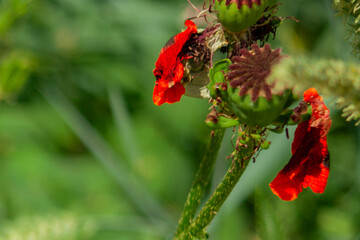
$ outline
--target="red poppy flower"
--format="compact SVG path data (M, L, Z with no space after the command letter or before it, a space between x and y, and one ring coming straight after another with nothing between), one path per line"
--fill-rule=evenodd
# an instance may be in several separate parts
M184 72L184 67L181 61L185 60L190 58L183 49L184 46L193 34L197 33L197 26L191 20L186 20L184 25L188 26L186 30L176 35L170 39L161 51L158 59L155 64L155 68L153 72L156 78L156 81L153 94L153 100L156 105L161 105L166 102L167 103L172 103L180 101L181 96L185 93L185 89L181 82Z
M274 194L278 196L283 200L295 200L303 188L310 187L314 193L323 193L325 189L329 172L329 155L327 147L327 140L326 136L331 126L331 121L329 115L329 110L325 105L321 97L313 87L304 92L304 101L310 104L312 108L312 115L309 120L301 122L296 129L294 141L292 144L292 156L289 162L278 174L270 184L270 187Z

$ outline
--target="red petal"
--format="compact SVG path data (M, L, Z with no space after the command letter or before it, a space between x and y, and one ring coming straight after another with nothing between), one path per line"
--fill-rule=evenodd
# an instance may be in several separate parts
M155 86L154 90L153 99L154 103L159 106L163 104L164 103L172 103L180 101L181 97L185 92L185 90L184 86L180 83L176 83L175 85L165 91L161 90L161 88L156 85Z
M153 72L156 78L156 84L154 89L153 100L156 105L160 105L164 103L171 103L179 101L181 97L185 92L184 87L180 87L179 85L183 77L184 67L181 61L188 58L185 53L181 53L183 47L190 38L192 34L197 33L197 27L192 21L188 20L184 22L187 27L187 29L171 38L161 51L158 59L155 64L155 68ZM175 90L179 90L181 92L176 92Z
M329 110L325 105L315 89L311 88L304 93L304 100L312 105L312 115L310 119L299 124L295 132L295 137L292 146L292 156L289 162L278 174L270 184L270 187L274 194L278 196L283 200L295 200L303 188L309 187L316 193L323 193L325 189L329 172L329 154L327 148L327 142L326 135L329 130L331 123L329 116Z
M153 94L153 103L159 106L163 104L164 103L172 103L180 101L181 97L185 92L185 89L180 82L183 76L184 70L183 66L180 61L179 61L175 68L173 73L173 77L170 82L168 79L161 78L156 81ZM178 90L178 92L177 92L173 90ZM173 94L175 96L170 96Z

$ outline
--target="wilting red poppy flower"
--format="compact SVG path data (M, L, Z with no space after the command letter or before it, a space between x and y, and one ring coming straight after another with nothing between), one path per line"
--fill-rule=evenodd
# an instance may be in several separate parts
M323 193L325 189L329 172L329 155L327 147L327 140L326 136L331 126L331 120L329 116L329 109L325 106L321 97L313 87L304 92L304 101L310 103L312 110L312 115L309 120L301 122L296 129L294 141L292 144L292 156L289 162L278 174L270 184L270 187L274 194L278 196L283 200L295 200L303 188L309 187L316 193Z
M188 26L186 30L176 35L170 39L161 51L158 59L155 64L155 68L153 72L156 78L156 81L153 94L153 100L156 105L160 105L164 103L173 103L179 101L181 97L185 92L185 89L181 82L184 72L184 67L181 61L191 58L183 50L183 48L186 43L194 33L197 33L197 26L191 20L186 20L184 25Z

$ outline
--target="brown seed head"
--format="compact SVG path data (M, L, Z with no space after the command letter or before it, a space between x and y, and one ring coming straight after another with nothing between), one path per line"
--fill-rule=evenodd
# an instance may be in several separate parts
M227 77L230 82L230 87L234 88L238 87L240 88L239 95L242 96L249 94L251 95L251 99L255 102L259 96L263 96L267 99L270 100L272 96L271 88L274 87L266 82L266 78L270 75L272 66L280 61L282 57L280 54L281 53L281 49L272 50L269 44L265 44L265 46L261 48L256 44L253 44L251 50L244 48L240 49L237 55L233 56L231 60L232 60L233 64L229 68L229 72L227 73Z

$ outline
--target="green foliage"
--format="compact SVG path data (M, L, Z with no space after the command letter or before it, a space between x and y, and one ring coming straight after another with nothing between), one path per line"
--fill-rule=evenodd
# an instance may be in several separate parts
M273 71L270 80L276 83L279 88L286 86L294 89L295 94L301 95L305 90L311 87L317 88L322 96L329 98L335 99L340 107L344 108L343 115L348 121L355 120L357 126L360 124L360 65L356 63L348 63L338 60L319 59L303 57L292 57L282 61Z
M209 141L206 152L200 164L199 170L197 171L195 179L192 185L185 204L182 216L181 216L175 235L175 240L181 234L185 232L186 234L188 228L191 224L193 220L198 209L204 194L204 191L210 183L211 176L213 171L214 164L217 157L218 153L224 135L225 129L219 129L212 132L211 140Z
M33 59L29 57L24 53L16 52L12 52L11 54L3 56L0 63L0 99L8 99L17 94L21 91L26 83L31 72L32 65L34 65Z
M272 206L267 196L261 190L257 189L254 195L255 201L254 199L255 205L255 219L257 226L258 233L262 240L280 240L284 239L283 229L281 229L282 225L279 221L278 217L279 217L275 210Z
M357 0L334 0L334 7L338 12L338 14L344 17L344 21L349 24L350 28L349 33L349 39L352 39L352 49L353 47L352 53L358 57L359 57L360 51L360 2Z
M25 15L29 10L29 6L32 1L30 0L2 0L0 4L1 4L0 9L0 36L4 38L4 35L15 22L17 19Z

